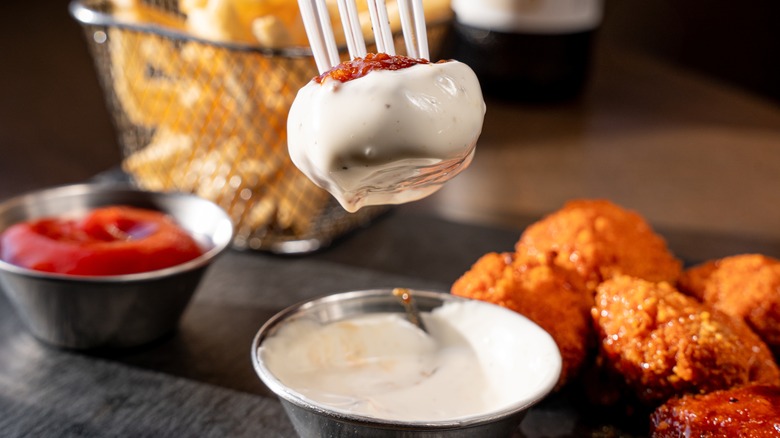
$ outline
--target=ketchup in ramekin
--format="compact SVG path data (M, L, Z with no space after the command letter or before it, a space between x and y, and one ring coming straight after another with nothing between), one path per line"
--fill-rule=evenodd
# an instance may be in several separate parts
M109 206L91 210L86 216L76 219L61 217L48 217L13 225L0 235L0 260L32 270L63 274L90 276L124 275L152 271L167 268L195 259L204 252L192 236L167 215L158 211L125 206Z

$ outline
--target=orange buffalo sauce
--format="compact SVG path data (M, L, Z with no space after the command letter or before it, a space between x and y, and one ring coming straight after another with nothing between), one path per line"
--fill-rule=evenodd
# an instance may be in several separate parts
M365 76L370 72L376 70L398 70L410 67L419 64L430 64L429 60L411 58L400 55L391 55L384 53L373 54L369 53L363 58L357 58L342 63L314 78L315 82L322 83L326 77L342 82L342 83Z

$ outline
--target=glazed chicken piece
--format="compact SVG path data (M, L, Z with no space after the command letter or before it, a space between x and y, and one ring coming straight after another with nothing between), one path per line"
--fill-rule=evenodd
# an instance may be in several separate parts
M717 391L701 395L688 395L674 398L658 408L651 416L651 434L653 438L697 437L720 437L767 438L780 436L780 388L776 386L760 385L749 385L743 387Z
M685 393L703 393L753 382L772 384L780 384L780 372L768 348L754 332L741 320L724 314L681 293L667 283L654 283L626 276L618 276L601 284L598 288L592 315L596 324L600 353L605 365L622 376L640 400L649 404L660 403L673 396Z

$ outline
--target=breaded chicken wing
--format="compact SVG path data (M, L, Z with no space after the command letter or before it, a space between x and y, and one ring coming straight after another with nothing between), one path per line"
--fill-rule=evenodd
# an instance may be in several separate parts
M452 285L451 292L456 295L489 302L500 305L520 313L536 323L552 336L559 348L563 359L563 368L558 384L559 388L577 374L584 363L592 345L593 335L589 312L592 305L592 296L585 290L582 280L551 264L529 264L517 263L511 253L488 253L482 257L460 278Z
M772 349L776 355L780 356L780 260L757 254L743 254L712 261L696 266L685 271L681 277L678 284L681 291L691 295L725 313L743 319L764 341Z
M752 382L780 384L780 372L768 348L742 320L728 316L681 293L667 283L654 283L627 276L618 276L599 285L592 314L599 339L599 349L605 365L622 375L639 399L650 404L661 402L672 396L685 393L702 393Z
M657 409L651 416L651 437L656 438L701 437L767 438L780 436L780 388L775 386L759 385L750 385L727 390L721 390L701 395L687 395L672 399Z
M552 259L556 265L574 271L584 278L587 287L592 291L601 281L623 274L654 281L675 282L681 271L682 263L669 251L663 238L656 234L647 222L639 214L618 206L606 200L575 200L565 204L563 208L549 215L527 228L516 244L517 257L523 260L543 260Z

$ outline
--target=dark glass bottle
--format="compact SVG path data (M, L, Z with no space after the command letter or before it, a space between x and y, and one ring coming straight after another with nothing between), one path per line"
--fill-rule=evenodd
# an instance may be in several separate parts
M591 56L591 48L595 33L600 22L602 4L600 0L575 0L577 6L569 6L573 0L463 0L452 2L457 17L451 29L446 48L446 56L468 64L479 77L484 93L489 96L510 100L536 102L545 102L566 100L578 96L587 80ZM499 18L493 13L484 13L492 7L498 7Z

